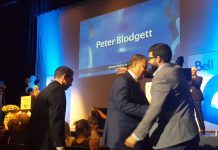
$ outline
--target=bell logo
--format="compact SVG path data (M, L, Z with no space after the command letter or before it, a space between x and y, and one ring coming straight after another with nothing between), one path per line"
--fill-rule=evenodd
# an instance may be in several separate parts
M200 61L195 61L195 67L196 67L198 71L203 70L212 70L213 68L213 61L214 60L210 59L206 62L208 63L203 63Z

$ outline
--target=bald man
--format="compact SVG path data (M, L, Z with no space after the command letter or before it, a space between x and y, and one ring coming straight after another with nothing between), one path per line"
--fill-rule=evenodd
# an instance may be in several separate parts
M194 104L196 112L196 115L199 123L200 129L200 131L203 135L205 132L205 128L203 115L201 105L201 101L205 99L204 98L202 92L200 88L203 80L203 77L197 75L197 68L193 67L191 68L192 76L191 93L191 94Z

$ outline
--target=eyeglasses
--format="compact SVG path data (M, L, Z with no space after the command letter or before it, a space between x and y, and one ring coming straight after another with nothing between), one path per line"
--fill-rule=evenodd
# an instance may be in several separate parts
M148 60L150 60L154 58L158 58L156 57L148 57Z

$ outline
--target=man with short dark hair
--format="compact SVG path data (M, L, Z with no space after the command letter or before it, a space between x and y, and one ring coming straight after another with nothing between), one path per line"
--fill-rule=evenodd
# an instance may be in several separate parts
M107 118L104 129L103 138L106 145L112 150L128 150L128 148L124 145L124 141L127 137L135 128L142 118L142 117L146 111L148 103L144 94L140 89L138 84L138 80L143 76L145 71L147 67L147 61L144 55L136 54L131 57L128 64L128 71L124 74L116 79L113 84L110 91L109 98L109 103L107 113ZM146 148L142 146L143 142L142 142L136 146L134 150L139 150L141 149L148 150L148 147Z
M170 62L172 56L172 52L170 48L167 44L159 43L152 46L149 50L149 63L153 66L158 68L155 72L152 80L151 93L151 102L145 114L143 120L139 124L131 135L126 139L125 144L129 147L133 147L139 141L143 139L149 134L149 138L152 144L154 149L163 150L197 150L199 141L198 130L195 120L194 115L194 107L191 98L189 90L188 83L181 69L178 65L172 64Z
M56 69L54 77L54 81L50 83L47 87L42 90L35 101L32 107L30 122L29 143L28 143L31 150L65 150L65 120L66 100L65 91L72 85L73 77L74 72L69 68L65 66L62 66Z

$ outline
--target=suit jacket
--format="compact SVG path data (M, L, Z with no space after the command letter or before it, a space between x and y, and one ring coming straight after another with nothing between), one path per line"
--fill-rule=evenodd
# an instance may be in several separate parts
M148 103L144 94L140 89L136 82L131 75L128 72L122 76L117 78L114 82L110 91L109 98L109 104L107 112L107 118L104 129L103 137L105 144L111 148L121 149L119 150L127 149L124 144L125 139L132 133L134 129L140 121L145 112L147 108Z
M184 75L180 67L173 64L166 63L159 68L155 73L154 77L152 81L151 94L152 99L149 107L143 119L134 131L134 133L139 139L143 139L148 133L154 149L159 149L176 145L189 140L198 135L198 129L195 121L194 114L194 108L189 91L188 84Z
M61 84L57 81L53 81L45 88L41 91L37 99L33 101L30 121L29 138L31 139L29 145L33 150L41 150L39 149L47 150L51 150L59 146L65 146L65 116L66 102L65 91Z
M191 91L192 99L196 101L202 101L204 98L202 92L200 88L202 83L203 78L200 76L195 76L195 78L192 78Z

